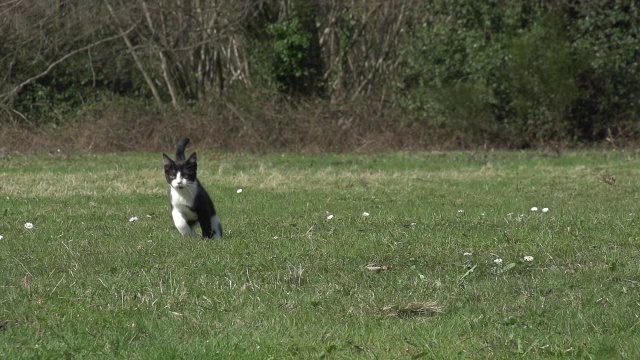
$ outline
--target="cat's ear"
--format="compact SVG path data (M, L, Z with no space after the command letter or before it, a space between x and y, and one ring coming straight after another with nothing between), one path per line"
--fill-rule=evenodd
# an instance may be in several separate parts
M169 158L168 155L167 155L163 153L163 163L165 168L168 167L170 167L174 165L174 161Z
M187 160L187 163L196 163L197 161L197 156L195 151Z

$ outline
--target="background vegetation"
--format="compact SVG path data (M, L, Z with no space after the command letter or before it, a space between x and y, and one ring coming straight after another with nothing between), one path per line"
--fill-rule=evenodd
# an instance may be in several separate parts
M0 3L0 118L3 149L73 147L81 149L149 149L156 149L174 141L176 126L198 130L196 140L218 149L258 151L272 149L342 150L488 146L515 148L634 140L638 133L638 111L640 107L640 15L635 1L558 1L366 0L186 0L178 1L154 0L84 2L72 0L13 0Z

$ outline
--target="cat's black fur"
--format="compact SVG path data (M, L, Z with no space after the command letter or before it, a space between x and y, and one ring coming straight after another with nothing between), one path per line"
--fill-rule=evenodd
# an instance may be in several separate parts
M163 153L164 170L166 179L169 186L169 200L171 207L174 224L183 235L196 235L195 230L196 225L199 224L202 231L202 236L206 238L222 238L222 227L218 218L215 207L210 197L197 178L197 159L195 151L190 157L185 160L185 148L189 142L189 138L182 138L176 146L176 160L174 161L168 156Z

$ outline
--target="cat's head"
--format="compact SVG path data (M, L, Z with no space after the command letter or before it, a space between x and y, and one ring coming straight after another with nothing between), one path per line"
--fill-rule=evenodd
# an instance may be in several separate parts
M197 176L197 157L195 151L189 158L183 161L175 161L165 154L163 154L163 159L165 176L168 184L177 189L181 189L186 186L195 184Z

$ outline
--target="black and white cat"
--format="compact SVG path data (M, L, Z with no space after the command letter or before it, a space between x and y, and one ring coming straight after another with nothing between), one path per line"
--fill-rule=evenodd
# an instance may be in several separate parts
M172 215L175 226L181 234L186 235L197 236L195 229L198 223L201 228L203 237L217 239L222 238L222 227L211 199L206 191L197 178L197 159L195 151L188 159L185 159L185 148L189 142L189 138L182 138L176 146L176 160L174 161L163 152L164 171L169 187L169 199L172 211Z

